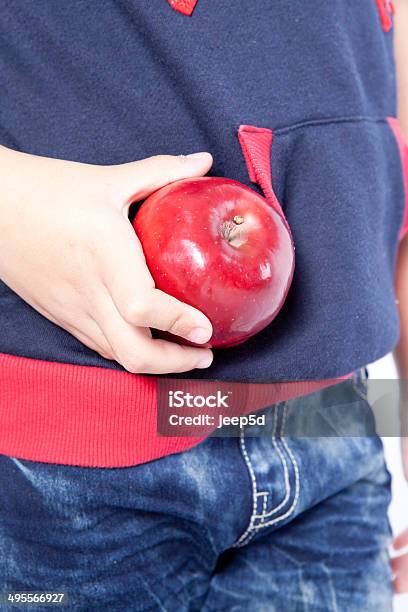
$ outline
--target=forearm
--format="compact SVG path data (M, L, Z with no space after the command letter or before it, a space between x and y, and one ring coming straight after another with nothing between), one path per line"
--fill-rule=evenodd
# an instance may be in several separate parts
M395 358L399 374L401 380L408 380L408 236L406 236L401 243L398 254L396 280L396 292L399 305L400 321L401 330L399 343L395 351Z
M398 117L403 132L408 138L408 0L396 0L395 29L395 55L397 71ZM401 380L408 380L408 234L401 243L398 254L396 277L396 290L399 307L401 326L401 332L399 344L395 352L395 358Z
M0 145L0 166L1 170L0 189L0 212L5 209L6 204L10 198L13 183L17 187L22 182L21 162L22 154Z
M397 0L394 2L396 7L395 22L395 32L394 36L395 54L397 74L398 113L399 120L403 131L408 139L408 0Z

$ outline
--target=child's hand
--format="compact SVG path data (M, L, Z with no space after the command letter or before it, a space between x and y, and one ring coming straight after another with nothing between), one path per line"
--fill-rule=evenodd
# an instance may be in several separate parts
M392 570L394 575L394 588L396 593L404 593L408 592L408 552L404 551L401 555L401 550L408 548L408 528L396 537L393 543L393 547L397 554L391 561ZM407 392L406 381L400 385L401 400L400 403L401 443L401 451L403 472L408 482L408 422L407 399L406 394Z
M209 349L182 346L168 341L152 339L149 327L165 330L199 343L205 343L211 337L212 329L209 320L199 311L154 288L154 283L146 265L141 246L127 217L129 204L142 199L165 184L183 178L204 175L209 169L212 162L210 154L182 157L160 156L118 166L96 166L27 155L0 147L0 278L34 308L50 320L67 330L87 346L109 359L114 359L132 373L167 373L209 367L213 355Z
M404 593L408 592L408 553L404 553L394 557L391 561L392 570L394 575L394 589L396 593ZM394 549L398 551L408 547L408 530L404 530L394 541L393 545Z

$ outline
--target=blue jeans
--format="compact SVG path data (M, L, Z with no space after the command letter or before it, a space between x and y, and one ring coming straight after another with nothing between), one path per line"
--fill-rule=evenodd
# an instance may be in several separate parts
M390 476L386 468L380 438L365 433L369 411L365 381L361 375L313 395L274 405L266 410L274 423L273 435L256 436L249 426L240 437L212 437L189 451L135 467L110 469L87 468L41 463L0 455L0 592L15 591L67 592L66 610L91 611L262 611L381 612L392 610L391 576L387 549L391 535L386 511L390 500ZM333 435L322 437L286 437L285 430L291 420L307 416L309 420L319 415L329 424ZM3 602L1 610L21 610ZM22 609L51 610L42 605ZM346 433L347 422L353 437Z

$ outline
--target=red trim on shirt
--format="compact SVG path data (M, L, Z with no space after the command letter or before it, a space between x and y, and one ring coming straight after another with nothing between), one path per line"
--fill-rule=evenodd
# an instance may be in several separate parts
M95 467L122 467L140 464L193 447L207 437L163 437L157 433L157 378L137 375L108 369L51 362L0 354L0 453L25 459L60 464ZM244 414L276 403L311 393L340 381L341 379L270 384L245 384L245 401L238 408L238 414ZM212 394L220 383L200 380L182 380L183 388L194 394ZM162 389L174 383L174 379L161 378Z
M193 12L198 0L167 0L170 5L174 10L183 14L187 16L191 16Z
M284 214L272 187L271 158L271 150L273 138L272 130L265 128L260 128L249 125L241 125L238 130L238 136L245 159L250 180L260 186L268 203L284 218Z
M402 226L400 232L400 240L408 233L408 143L401 129L398 119L392 117L388 117L387 120L395 136L399 149L402 167L405 193L405 211Z
M395 8L394 3L390 0L376 0L377 8L379 13L381 25L384 32L390 31L393 25L392 16L395 12Z

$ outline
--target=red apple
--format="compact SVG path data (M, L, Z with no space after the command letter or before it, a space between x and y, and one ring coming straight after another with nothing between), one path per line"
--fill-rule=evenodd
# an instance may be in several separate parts
M160 189L147 198L138 211L133 224L142 245L149 269L158 288L203 312L213 324L213 335L208 345L212 347L230 347L241 343L264 328L275 318L283 304L290 286L294 269L294 247L287 221L256 192L238 182L223 178L203 177L178 181Z

